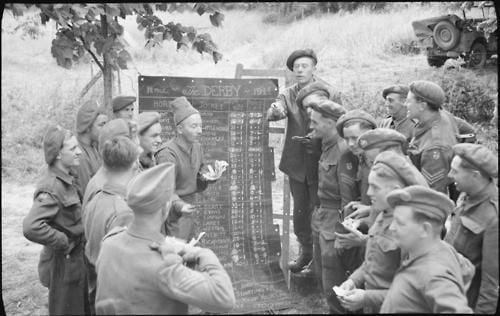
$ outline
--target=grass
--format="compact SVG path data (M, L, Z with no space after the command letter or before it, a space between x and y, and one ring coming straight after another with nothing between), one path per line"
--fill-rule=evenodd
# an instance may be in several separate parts
M365 11L332 15L312 16L290 24L264 24L262 12L226 11L222 29L212 27L207 17L191 13L159 13L164 22L172 21L197 27L199 32L209 32L225 57L215 65L210 56L193 51L177 52L174 43L164 43L161 47L145 50L143 34L137 29L134 16L121 21L126 29L133 62L129 64L129 69L121 72L121 89L124 94L137 94L137 74L234 78L235 65L240 62L247 68L284 68L287 56L295 49L309 47L315 50L319 59L317 74L342 92L343 105L348 108L364 108L379 118L383 113L381 91L386 85L424 79L440 82L446 80L458 80L458 74L428 66L424 55L396 55L391 48L393 43L407 43L415 39L411 27L411 20L446 14L446 10L436 5L422 7L409 3L408 7L401 5L391 11L377 14ZM47 291L39 284L36 269L40 247L24 239L21 230L21 222L31 204L34 184L44 164L41 143L46 124L57 123L69 128L73 127L76 108L87 99L102 96L101 81L83 99L79 99L79 93L91 77L91 64L83 62L68 70L58 67L50 52L50 45L55 32L55 25L38 26L38 38L22 37L20 31L13 33L14 28L24 19L15 20L5 11L2 23L2 276L3 298L7 314L46 314ZM460 76L480 84L486 94L496 100L498 95L497 64L491 64L483 71L460 70ZM304 298L294 295L294 301L302 302L295 311L303 313L319 313L325 310L324 302L314 294ZM496 128L484 124L478 127L479 138L495 151L498 147L498 136ZM283 174L277 171L277 180L273 185L273 208L278 211L282 209ZM276 148L275 166L278 166L283 140L272 136L269 141ZM297 254L297 244L291 237L291 257Z

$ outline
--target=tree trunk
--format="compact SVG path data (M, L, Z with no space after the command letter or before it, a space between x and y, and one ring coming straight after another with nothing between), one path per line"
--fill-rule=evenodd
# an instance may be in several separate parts
M108 114L112 114L112 98L113 80L112 67L109 61L109 54L103 51L103 66L104 70L103 73L104 95L103 103L102 105ZM101 15L102 34L104 38L108 38L107 19L106 15Z

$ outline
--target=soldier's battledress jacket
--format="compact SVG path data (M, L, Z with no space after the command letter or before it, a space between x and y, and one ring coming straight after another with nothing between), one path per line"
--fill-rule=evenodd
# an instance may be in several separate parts
M47 170L37 185L34 195L33 206L23 221L23 234L29 240L43 245L38 268L41 284L49 288L49 314L84 314L89 313L87 297L86 276L83 251L84 233L80 212L81 205L73 177L68 173L55 166L49 166Z
M84 198L86 188L89 181L95 174L102 164L102 159L96 144L87 145L81 141L77 137L79 146L82 152L80 158L80 162L79 166L75 167L76 172L76 182L81 201L83 201L83 196Z
M97 314L113 310L118 314L144 315L163 314L187 314L189 305L193 305L205 311L219 313L226 312L232 309L235 303L235 297L230 278L213 252L208 249L202 249L197 266L193 269L183 265L182 258L174 253L163 258L161 254L153 248L154 244L160 245L165 242L164 236L157 232L141 232L132 225L126 230L113 230L104 238L97 262L98 287L96 301L96 308Z
M483 314L495 314L497 307L499 290L498 243L498 187L492 182L475 196L468 196L463 193L457 202L457 207L453 215L450 230L444 239L456 248L455 249L471 261L476 268L475 274L470 287L467 292L467 296L470 306L474 309L474 313Z
M464 277L458 254L449 244L440 240L437 244L412 257L408 257L403 260L394 278L381 307L380 313L472 313L472 309L467 304L467 299L465 295Z
M415 125L415 123L407 117L407 111L406 107L402 107L400 111L393 116L389 116L381 121L378 127L381 128L388 128L393 129L399 132L404 135L409 142L413 134L413 130Z

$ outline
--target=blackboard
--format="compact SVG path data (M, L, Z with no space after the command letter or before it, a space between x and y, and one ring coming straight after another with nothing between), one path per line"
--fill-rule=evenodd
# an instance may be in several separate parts
M139 111L157 111L161 114L162 138L164 142L174 136L173 115L169 102L180 96L185 96L200 112L203 122L203 132L201 140L206 162L210 163L216 160L226 160L230 165L221 179L196 196L196 202L203 210L196 214L197 230L207 232L201 245L214 251L231 277L236 296L236 307L231 313L245 313L286 308L290 306L291 302L284 277L279 265L281 248L278 224L273 226L271 181L274 177L274 162L272 150L269 146L269 124L265 117L265 113L270 104L275 101L278 91L278 81L274 79L239 79L139 76Z

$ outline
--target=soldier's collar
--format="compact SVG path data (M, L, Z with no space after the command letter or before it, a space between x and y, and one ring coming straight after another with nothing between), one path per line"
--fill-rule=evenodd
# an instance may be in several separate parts
M150 230L144 229L143 227L139 227L132 222L133 223L128 226L127 233L133 237L153 242L157 242L159 243L163 241L164 240L164 236L160 233L160 231L155 232Z
M74 177L68 173L64 171L58 167L55 164L48 167L49 171L51 172L58 178L64 182L70 185L74 184L73 183Z
M407 111L406 107L401 107L401 109L394 115L392 115L392 117L395 122L399 122L404 121L407 117Z
M322 140L322 151L325 151L334 146L338 143L339 139L339 136L334 136L336 137L327 138Z
M433 252L439 245L441 241L439 241L428 247L423 247L418 251L411 254L407 254L406 258L402 260L401 265L402 268L410 265L416 261L427 256Z
M483 188L480 192L473 196L466 195L466 197L464 201L464 211L469 209L481 203L490 198L497 198L498 196L498 191L496 186L494 182L490 180L490 183Z
M109 181L105 182L102 188L102 191L104 191L108 193L118 195L125 199L126 199L126 186L123 185L123 184L112 182L114 181Z

